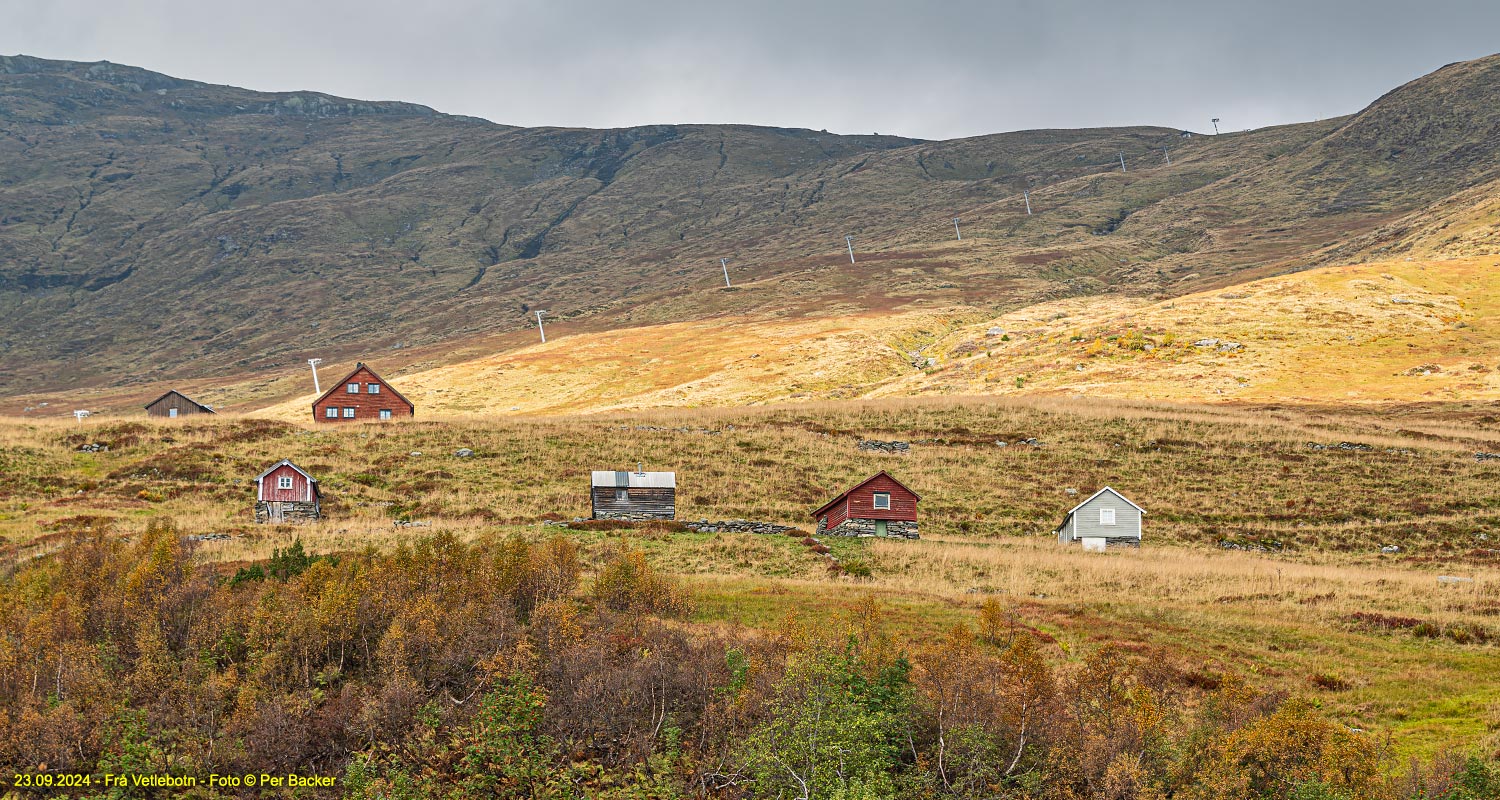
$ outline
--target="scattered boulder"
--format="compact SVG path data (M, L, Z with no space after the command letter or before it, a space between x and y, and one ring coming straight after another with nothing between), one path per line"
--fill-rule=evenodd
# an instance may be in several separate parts
M1217 346L1219 344L1220 340L1216 338L1206 338L1192 342L1193 346L1202 348L1213 347Z
M1004 328L998 327L992 327L987 330L986 335L990 337L997 337L1005 335L1007 332Z
M1079 491L1075 488L1068 487L1064 489L1065 493L1070 496L1074 496L1078 495Z
M1221 352L1230 352L1237 351L1243 348L1243 344L1236 342L1225 341L1220 343L1219 343L1216 349Z
M1381 552L1384 554L1395 554L1401 552L1401 547L1394 545L1388 545L1381 548Z
M1481 451L1479 452L1475 452L1474 457L1476 462L1481 462L1495 460L1500 462L1500 453L1485 452Z
M419 457L423 455L421 451L411 451L408 456L415 457Z
M474 457L474 451L469 448L460 448L454 452L455 457L464 458Z
M1440 575L1437 578L1438 583L1447 584L1472 583L1474 578L1468 577Z
M86 443L78 448L78 452L106 452L110 449L108 445L101 443Z
M1000 447L1005 447L1009 446L1009 443L1003 440L996 440L994 443L995 446Z

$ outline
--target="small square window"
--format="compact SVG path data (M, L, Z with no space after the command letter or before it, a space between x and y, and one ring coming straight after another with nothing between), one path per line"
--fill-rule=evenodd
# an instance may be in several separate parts
M380 393L380 385L376 383L370 383L366 385L367 393L372 394L376 394Z
M384 420L389 420L392 418L392 414L391 410L387 409L381 409L379 412L379 419Z
M177 418L179 414L179 409L175 408L169 408L169 418Z
M360 393L360 384L356 382L347 384L346 391L350 394L356 394Z
M355 418L356 410L354 407L343 407L343 418Z
M1116 524L1116 510L1111 508L1101 508L1099 514L1099 521L1100 525L1112 526Z
M888 510L891 508L890 501L890 493L875 493L873 496L873 508L879 510Z
M615 500L618 502L628 502L629 497L627 489L620 488L615 490Z
M278 479L278 488L284 490L293 489L293 479L289 476L280 476Z
M337 418L339 413L338 407L327 407L325 410L325 416L328 418Z

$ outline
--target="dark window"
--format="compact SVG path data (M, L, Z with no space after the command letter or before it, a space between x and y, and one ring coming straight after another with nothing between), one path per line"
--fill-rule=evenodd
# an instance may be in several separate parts
M873 498L873 507L878 510L888 510L891 508L890 493L874 493Z
M628 489L615 489L615 500L618 502L626 502L629 500Z

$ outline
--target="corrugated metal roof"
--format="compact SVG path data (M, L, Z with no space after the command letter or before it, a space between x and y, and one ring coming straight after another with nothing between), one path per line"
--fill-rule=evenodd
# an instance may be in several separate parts
M592 487L637 488L675 488L675 472L639 472L594 470L592 474Z

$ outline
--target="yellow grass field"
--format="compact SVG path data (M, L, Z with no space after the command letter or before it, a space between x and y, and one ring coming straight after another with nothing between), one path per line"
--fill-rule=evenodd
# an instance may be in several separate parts
M1400 261L1325 267L1163 301L1106 295L1052 301L991 318L971 307L789 319L729 317L571 335L469 361L392 377L424 417L510 414L601 413L661 407L743 406L775 402L927 395L1064 395L1201 402L1239 401L1341 403L1426 402L1500 399L1500 260L1493 256L1443 261ZM313 394L263 409L266 416L304 421Z

